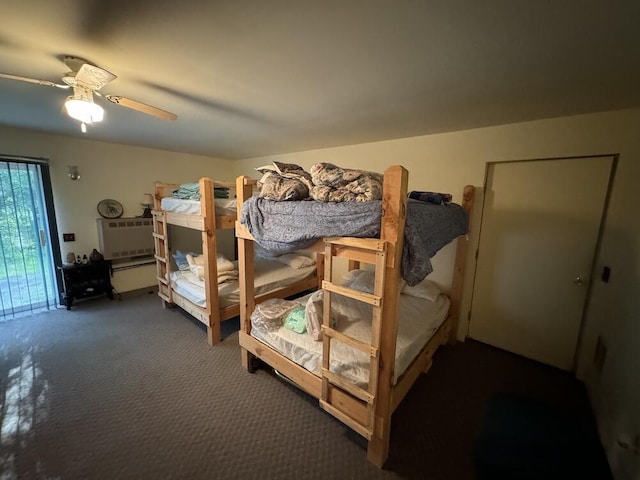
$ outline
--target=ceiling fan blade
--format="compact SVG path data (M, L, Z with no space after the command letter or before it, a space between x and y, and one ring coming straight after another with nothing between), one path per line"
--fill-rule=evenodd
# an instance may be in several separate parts
M75 76L76 82L80 83L92 90L98 90L108 83L117 78L117 76L99 67L86 63L80 68Z
M0 78L4 78L8 79L15 80L36 84L64 89L70 88L69 85L58 84L45 80L34 79L26 77L0 73Z
M102 95L108 100L113 103L124 106L128 108L148 114L164 120L173 121L177 119L177 115L173 113L124 97L115 95Z

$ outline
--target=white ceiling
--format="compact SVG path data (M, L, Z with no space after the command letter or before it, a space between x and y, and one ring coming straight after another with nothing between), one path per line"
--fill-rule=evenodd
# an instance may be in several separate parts
M66 54L81 57L119 76L102 91L128 97L177 113L178 121L171 123L105 102L105 122L91 128L86 138L229 158L243 158L614 109L640 106L640 1L569 0L550 2L530 0L459 1L379 0L225 0L2 0L0 6L0 72L59 82L67 67L59 59ZM61 113L65 90L0 79L0 124L80 136L79 124Z

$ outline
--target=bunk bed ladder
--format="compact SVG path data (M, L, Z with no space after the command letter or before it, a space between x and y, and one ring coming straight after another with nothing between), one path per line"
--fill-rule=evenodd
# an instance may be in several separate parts
M155 246L156 274L156 278L158 282L158 295L165 303L172 303L171 289L169 283L169 247L168 243L166 213L161 211L153 211L153 235Z
M385 279L387 250L385 241L374 239L337 238L325 240L325 279L322 284L324 294L322 336L323 342L322 388L319 403L323 409L369 440L373 437L379 373L379 353L382 323L382 299L385 286ZM331 327L331 296L334 293L349 297L373 305L371 341L367 343L338 331ZM361 388L337 373L330 370L331 340L338 341L363 352L369 356L369 379L367 388ZM347 258L361 260L375 265L375 282L373 294L367 293L336 285L330 281L332 277L333 259L336 255ZM354 401L366 407L366 415L359 414L353 407ZM346 397L351 401L345 402ZM342 395L333 395L338 392Z

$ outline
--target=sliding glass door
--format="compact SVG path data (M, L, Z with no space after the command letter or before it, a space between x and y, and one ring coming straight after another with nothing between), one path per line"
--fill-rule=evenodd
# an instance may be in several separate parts
M55 230L48 165L44 162L35 160L6 158L0 157L0 321L22 315L58 306L58 292L54 256L59 257L59 249L56 242L53 249L51 238L57 238L50 229L50 222Z

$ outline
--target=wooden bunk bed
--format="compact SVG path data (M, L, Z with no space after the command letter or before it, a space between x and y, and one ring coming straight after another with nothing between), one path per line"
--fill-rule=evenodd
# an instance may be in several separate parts
M440 345L454 341L461 301L468 236L460 236L458 240L452 287L450 293L450 306L446 318L400 376L394 379L398 325L398 308L401 283L400 275L407 207L408 171L400 166L392 166L385 171L384 176L380 238L326 238L318 242L315 248L324 255L324 304L322 327L322 368L319 376L311 372L251 335L251 315L256 305L253 293L253 259L254 239L246 225L236 222L240 276L241 330L239 336L243 366L250 371L254 371L256 358L266 363L311 395L318 399L321 407L368 440L368 460L381 468L388 457L391 419L392 414L421 373L428 371L432 364L432 357ZM334 293L372 305L373 317L371 321L370 342L364 342L333 329L331 325L331 302ZM369 376L366 388L359 386L333 371L330 364L334 341L365 353L369 363ZM358 267L361 262L375 266L375 282L372 295L332 283L333 259L339 257L349 259L349 269ZM238 209L251 196L253 180L240 176L237 181ZM474 198L474 186L468 186L464 189L462 205L469 220Z
M207 177L203 177L198 182L200 195L199 208L188 210L195 213L183 213L163 209L163 200L181 185L156 182L155 187L153 218L154 231L155 257L157 270L158 292L164 307L168 305L177 305L201 322L207 327L207 339L210 346L221 342L221 322L238 316L240 311L239 304L224 305L220 302L217 265L218 249L216 231L220 229L234 229L237 215L235 210L217 210L214 192L215 187L234 189L236 183L215 181ZM184 295L177 292L171 280L171 270L169 236L170 225L181 226L201 232L204 273L204 306L198 305ZM316 267L316 273L309 277L290 282L286 285L258 296L255 301L262 301L273 297L288 296L318 288L322 264Z

